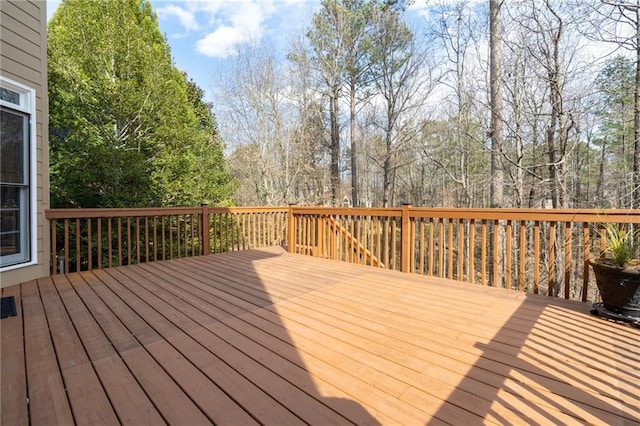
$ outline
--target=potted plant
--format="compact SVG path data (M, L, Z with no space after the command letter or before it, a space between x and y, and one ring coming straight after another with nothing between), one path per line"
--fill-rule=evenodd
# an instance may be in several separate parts
M603 302L594 304L595 313L617 319L634 322L640 322L640 261L637 256L640 249L640 228L633 232L627 231L623 225L608 223L604 225L602 234L605 244L603 256L590 262L595 274L597 286Z

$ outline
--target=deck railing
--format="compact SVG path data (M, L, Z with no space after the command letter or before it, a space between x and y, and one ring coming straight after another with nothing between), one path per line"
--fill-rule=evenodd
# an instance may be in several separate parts
M46 213L51 222L52 272L87 270L136 263L286 244L291 252L451 279L585 301L597 299L597 290L589 268L589 258L602 252L603 243L598 229L605 223L640 224L640 210L577 210L416 208L409 206L394 208L340 208L306 207L215 208L204 206L197 208L126 209L52 209Z
M48 209L45 216L50 220L52 264L52 275L62 272L89 270L131 264L277 245L286 242L287 208L216 208L204 206L195 208L144 208L122 209Z
M380 267L474 283L504 287L522 291L585 301L597 300L597 288L589 267L589 260L603 252L602 223L640 224L640 210L591 210L414 208L408 205L400 208L374 209L359 208L333 209L314 207L295 207L290 212L289 246L294 252Z

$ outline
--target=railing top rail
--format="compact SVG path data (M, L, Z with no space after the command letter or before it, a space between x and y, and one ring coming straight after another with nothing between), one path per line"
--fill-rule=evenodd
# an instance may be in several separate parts
M333 207L311 206L292 206L293 215L323 215L346 216L360 215L365 216L377 216L398 217L402 215L402 208L343 208Z
M559 222L620 223L640 223L640 209L544 209L490 208L440 208L406 207L410 217L462 219L495 220L555 221ZM401 217L403 209L399 207L395 208L337 208L316 206L312 207L292 206L293 215L324 215L347 216L374 216Z
M195 214L203 212L201 207L157 207L153 208L93 208L71 209L49 209L45 210L45 215L47 219L60 219L83 218L110 217L145 216L162 216L184 214Z
M86 218L109 217L136 217L163 216L185 214L197 214L202 213L205 208L210 214L233 213L286 213L289 209L286 207L206 207L164 207L142 208L84 208L72 209L49 209L45 210L45 215L47 219L65 219Z
M284 213L288 212L288 207L272 207L266 206L268 207L208 207L208 212L211 213Z
M613 209L609 210L601 209L487 209L459 209L437 208L409 208L409 214L413 217L427 217L461 219L500 220L550 221L567 222L612 223L640 223L640 209Z
M542 221L604 223L640 223L640 209L524 209L506 208L502 209L480 208L438 208L410 207L404 206L410 217L417 218L437 218L460 219ZM201 213L204 209L211 214L234 213L286 213L290 208L294 215L376 216L381 217L398 217L402 216L403 207L389 208L337 208L317 206L265 207L204 207L179 207L82 209L46 209L45 214L47 219L66 219L81 218L143 216L160 216Z

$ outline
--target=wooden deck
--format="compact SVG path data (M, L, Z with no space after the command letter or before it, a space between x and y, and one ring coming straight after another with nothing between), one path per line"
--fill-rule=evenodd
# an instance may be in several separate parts
M589 315L589 305L318 259L271 249L214 255L57 276L3 289L2 295L18 298L18 316L1 320L1 425L40 424L219 424L316 425L339 424L581 424L640 424L640 330Z

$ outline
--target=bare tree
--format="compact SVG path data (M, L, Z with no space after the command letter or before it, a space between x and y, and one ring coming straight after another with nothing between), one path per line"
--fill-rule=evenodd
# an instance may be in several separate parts
M486 130L482 131L483 118L487 116L488 108L480 97L486 89L482 65L481 38L484 30L482 22L485 17L478 14L467 2L459 1L452 4L445 2L437 4L434 9L433 20L426 23L429 27L428 33L434 40L434 45L438 47L437 59L443 68L439 91L445 94L443 101L439 104L439 111L436 115L442 117L447 123L446 139L423 133L423 152L439 167L446 177L458 187L453 192L459 194L454 205L470 207L474 205L485 205L483 192L477 196L474 187L484 183L489 184L489 177L485 175L483 179L478 179L474 174L478 165L477 160L485 146ZM436 146L428 146L432 142L437 142ZM490 171L481 166L484 173ZM439 147L442 143L446 145L444 149Z
M322 83L321 89L329 101L329 112L331 199L333 205L337 204L339 196L341 179L340 174L340 155L341 151L340 134L340 99L342 91L342 79L345 66L343 52L345 51L346 33L344 29L345 19L339 0L323 0L321 10L313 16L311 29L307 34L311 46L312 54L310 58L312 65L315 69Z
M234 153L229 158L232 173L238 179L240 186L240 201L262 205L280 205L290 201L292 188L299 170L299 164L292 159L291 129L291 114L285 111L287 105L283 100L283 81L278 78L279 72L274 58L267 48L250 43L242 47L232 66L231 77L220 83L222 95L218 104L222 110L221 131Z
M431 88L431 80L429 75L425 73L425 57L408 26L402 21L400 11L382 8L378 11L373 39L372 54L372 69L374 82L379 98L371 100L374 104L378 102L382 112L378 126L381 136L381 155L373 158L382 170L382 204L385 208L393 203L395 178L397 169L402 165L398 163L398 152L410 141L416 139L419 131L419 121L417 115Z

